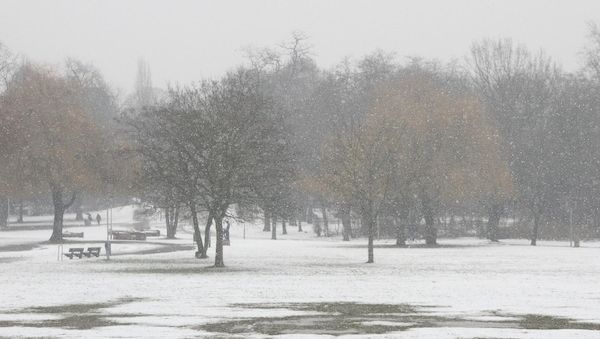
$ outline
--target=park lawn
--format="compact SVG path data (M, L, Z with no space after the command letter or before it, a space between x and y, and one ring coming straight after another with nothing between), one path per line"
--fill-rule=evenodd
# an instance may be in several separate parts
M144 337L148 338L233 337L309 337L320 336L439 338L600 338L600 243L585 243L578 250L563 242L540 242L540 246L532 247L522 240L506 240L494 245L479 239L441 239L438 248L425 248L416 243L408 248L395 248L392 241L376 241L375 264L366 264L366 241L362 238L343 243L340 237L321 239L288 225L288 234L273 242L258 221L245 223L246 235L244 240L244 223L233 223L231 245L225 248L225 269L211 268L212 259L194 260L190 228L183 225L176 240L155 239L144 242L124 242L113 245L114 255L108 262L105 257L57 261L57 246L45 244L50 231L0 232L0 249L3 242L35 244L35 246L8 247L0 252L0 337ZM96 226L81 229L88 232L81 245L93 244L103 240L104 228ZM128 216L124 213L119 222L126 225Z

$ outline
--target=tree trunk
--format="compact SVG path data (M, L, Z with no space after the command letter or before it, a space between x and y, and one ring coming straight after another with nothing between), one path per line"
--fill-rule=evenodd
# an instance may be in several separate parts
M263 208L264 212L264 226L263 230L264 232L268 232L271 231L271 227L270 224L271 224L270 220L270 216L267 208Z
M165 209L165 222L166 226L167 236L168 239L172 239L175 237L173 233L173 226L174 220L173 222L174 213L174 209L170 207L169 207Z
M214 218L216 231L216 243L215 258L215 262L214 267L224 267L223 248L223 230L222 223L224 215L222 214Z
M81 194L79 194L74 204L75 204L75 211L76 215L75 220L79 221L83 221L84 219L82 205L82 199Z
M349 206L348 206L344 204L340 207L340 211L343 229L343 241L350 241L351 236L352 238L351 231L351 227L350 210Z
M534 213L534 222L531 239L531 246L536 246L537 242L539 229L539 225L541 217L540 213Z
M395 223L396 235L396 246L401 247L405 247L406 245L406 238L405 223L401 220L394 218L393 221Z
M24 207L22 198L19 202L18 216L17 223L23 223L24 221Z
M369 230L368 232L368 227L369 223L365 219L363 216L361 216L359 226L360 224L360 234L368 236Z
M463 227L465 231L465 232L469 232L472 229L467 222L467 219L466 214L463 213L462 218L461 216L462 220Z
M488 239L493 242L498 242L498 228L499 222L503 209L503 205L499 204L493 204L489 211L489 215L487 227Z
M178 225L180 208L178 204L175 208L174 212L174 216L172 222L173 232L172 230L173 235L173 239L175 236L177 231Z
M63 188L54 188L52 191L52 197L54 208L54 214L53 231L51 236L49 240L52 243L61 243L63 240L62 234L63 228L64 211L72 205L76 198L76 193L73 191L72 196L68 203L64 203L63 198Z
M324 201L321 204L322 207L321 208L323 220L323 232L325 237L328 237L329 235L327 211Z
M205 243L203 255L204 257L208 257L207 252L209 247L210 248L211 246L211 237L210 232L211 226L213 219L213 215L210 211L205 226Z
M312 224L313 222L313 210L312 205L308 207L306 222L307 220L307 223Z
M4 228L8 227L8 216L9 218L8 211L8 199L3 197L0 197L0 228Z
M579 231L581 226L579 222L578 222L573 225L573 247L578 248L580 247L580 240Z
M363 214L363 220L367 223L368 233L368 259L367 263L374 263L374 239L376 226L375 224L376 222L375 217L372 216L372 211L370 211L365 214Z
M306 208L303 203L302 205L299 206L297 211L296 212L298 217L298 221L306 222L306 214L307 216L306 209Z
M194 202L190 202L189 204L190 212L191 212L192 220L194 231L194 239L197 245L198 250L195 254L196 258L208 258L205 254L202 238L197 215L196 207Z
M167 239L169 236L171 222L170 215L170 207L166 207L168 208L164 208L165 222L165 224L167 232Z
M433 246L437 245L437 230L435 226L435 218L433 209L432 202L424 193L421 198L424 220L425 218L425 234L424 234L427 246Z
M284 219L282 219L282 234L286 235L287 233L286 220Z
M272 219L271 234L272 240L276 240L277 239L276 230L276 219L275 215L272 215L271 221Z
M62 242L63 238L62 237L63 222L64 214L64 209L56 204L54 206L54 215L53 228L53 232L50 239L48 240L52 243L57 243Z

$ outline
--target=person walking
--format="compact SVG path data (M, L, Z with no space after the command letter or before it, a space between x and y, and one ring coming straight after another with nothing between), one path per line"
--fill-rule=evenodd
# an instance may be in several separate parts
M100 225L102 217L101 219L101 217L99 213L97 213L96 218L97 224Z

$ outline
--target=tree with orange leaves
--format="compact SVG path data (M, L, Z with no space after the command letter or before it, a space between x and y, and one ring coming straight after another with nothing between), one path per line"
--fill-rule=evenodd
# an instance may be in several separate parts
M491 182L511 182L505 172L491 170L503 162L495 144L489 137L491 132L485 120L482 107L467 87L451 86L443 73L413 67L404 70L391 80L381 85L376 92L373 106L364 119L348 124L346 129L332 138L323 149L325 162L320 175L327 190L350 202L360 213L368 229L368 263L373 262L373 238L375 234L375 222L385 204L401 208L401 201L409 196L416 196L420 204L422 216L425 221L424 236L427 245L437 245L436 210L441 201L461 199L482 194L493 194L493 190L510 185L487 185Z
M51 242L62 242L63 213L73 204L78 192L84 189L98 189L104 185L104 180L112 175L102 167L110 156L108 144L91 118L86 107L82 88L50 68L29 64L25 64L14 74L1 98L0 107L0 126L12 126L2 130L2 139L7 141L2 146L4 179L5 185L14 191L26 187L33 192L51 191L54 208L54 221Z

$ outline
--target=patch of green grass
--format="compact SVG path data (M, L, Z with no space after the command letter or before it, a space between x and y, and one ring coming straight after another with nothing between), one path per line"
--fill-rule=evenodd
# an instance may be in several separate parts
M142 300L141 298L121 298L116 300L102 303L88 303L68 304L49 306L43 306L27 308L19 311L16 313L47 313L51 314L62 313L76 313L78 314L96 312L101 309L108 308L120 305L137 301Z
M50 306L43 306L27 308L10 312L12 314L25 314L29 313L44 314L58 314L62 316L57 319L33 320L20 320L0 321L0 327L28 327L51 328L63 328L84 330L99 327L119 325L125 324L107 319L110 318L120 318L135 317L140 315L126 314L102 314L99 310L116 306L141 300L140 298L121 298L116 300L102 303L91 303L69 304Z
M93 315L74 315L65 317L58 319L54 319L30 321L0 321L0 327L26 327L49 328L59 328L83 330L91 329L97 327L112 326L117 324L116 322L108 320L98 313ZM121 325L123 323L117 323Z
M294 334L310 334L333 335L356 334L380 334L395 331L400 331L413 327L401 324L397 325L366 325L362 322L366 319L358 318L348 318L342 315L334 316L311 316L264 317L207 324L198 328L208 332L236 334L253 333L257 333L269 335Z
M520 322L521 327L527 329L570 329L589 330L600 331L600 324L580 322L577 322L572 319L561 317L555 317L546 315L526 314Z
M406 304L366 304L350 302L324 302L322 303L285 303L281 304L277 303L267 304L233 304L234 307L264 309L274 309L283 308L298 311L307 311L329 313L336 313L347 316L362 316L366 314L379 314L402 313L413 313L417 312L417 309L425 306L417 306Z
M300 315L273 317L257 317L226 321L201 325L197 329L214 333L225 333L238 335L256 333L267 335L300 334L339 335L352 334L380 334L417 328L448 327L483 328L567 329L588 330L600 330L600 324L585 323L577 322L571 319L539 315L511 315L492 312L494 316L507 318L494 321L465 319L457 317L445 317L428 313L426 309L432 307L403 304L371 304L345 303L284 303L262 304L235 304L231 306L254 309L285 309L295 311L308 312L304 315Z
M310 312L310 314L278 317L260 317L227 321L202 325L197 328L208 332L233 334L256 333L268 335L293 334L311 334L334 335L357 334L381 334L396 331L402 331L414 327L416 319L415 313L419 311L421 307L405 304L366 304L347 302L335 303L329 303L245 304L236 304L231 306L246 308L265 309L287 309L295 311ZM424 315L417 323L428 323L438 318ZM368 324L373 321L385 321L386 324Z

